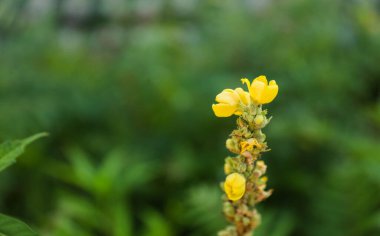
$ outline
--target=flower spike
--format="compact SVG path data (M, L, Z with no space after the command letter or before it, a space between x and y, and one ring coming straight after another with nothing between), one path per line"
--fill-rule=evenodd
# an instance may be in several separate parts
M270 119L266 117L267 111L262 109L262 104L270 103L278 95L278 87L274 79L268 83L267 78L263 75L258 77L251 82L246 78L242 78L241 82L247 86L248 92L241 88L231 89L226 89L216 96L216 100L217 104L213 104L212 108L216 116L221 117L226 117L234 115L238 115L237 120L237 127L230 135L226 142L226 146L228 150L238 155L234 157L228 157L225 159L224 170L226 177L221 186L224 192L223 197L223 212L226 218L231 224L223 230L219 232L218 236L241 236L252 235L260 223L261 217L255 206L267 198L272 194L272 190L266 190L267 178L265 175L267 167L262 159L262 153L269 151L266 141L266 136L261 130L269 123Z

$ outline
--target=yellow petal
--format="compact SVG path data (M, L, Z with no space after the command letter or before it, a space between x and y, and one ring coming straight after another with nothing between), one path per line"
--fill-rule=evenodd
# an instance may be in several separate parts
M244 193L245 192L242 192L238 194L227 194L227 196L230 200L235 201L236 201L243 197Z
M239 100L239 96L236 92L235 90L231 89L225 89L221 92L225 92L229 93L232 98L237 101Z
M277 95L278 93L278 86L274 80L272 80L266 88L263 94L262 98L261 103L264 104L272 102Z
M236 103L235 99L229 94L231 93L226 92L222 92L220 93L216 96L215 101L220 103L232 105L235 105Z
M240 188L236 188L232 186L231 187L231 191L228 192L228 196L241 196L243 195L245 191L245 187Z
M233 186L232 191L233 194L239 194L244 191L245 191L245 182L240 185Z
M250 94L252 99L257 103L261 104L262 97L266 87L265 81L263 81L259 79L255 79L251 85L251 87Z
M226 89L217 95L215 100L220 103L224 103L232 105L234 105L238 104L240 99L239 96L234 90L230 89Z
M231 200L235 201L238 200L244 195L245 191L246 181L244 176L238 173L233 173L228 175L224 184L224 189L228 198Z
M245 183L246 181L244 176L238 173L233 173L229 175L226 178L226 183L228 183L230 185L234 186L238 186L245 185Z
M212 108L214 112L217 117L228 117L232 115L233 115L236 110L236 106L234 106L227 104L214 104L213 103Z
M268 85L268 82L266 76L262 75L261 75L257 77L256 77L253 82L255 81L259 81L265 83L263 84Z
M236 88L235 90L236 92L239 96L240 100L243 104L248 105L250 102L250 97L249 93L245 92L242 88Z
M250 94L251 92L251 85L250 81L246 78L242 78L241 80L243 84L246 84L249 91Z

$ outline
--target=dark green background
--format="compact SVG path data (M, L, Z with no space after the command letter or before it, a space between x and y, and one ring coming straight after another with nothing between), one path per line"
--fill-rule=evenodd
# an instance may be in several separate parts
M223 89L241 86L240 77L253 77L264 74L278 82L280 91L275 101L266 107L274 118L265 131L272 151L263 155L268 167L269 186L275 189L273 196L259 206L264 222L256 236L310 235L349 236L380 235L380 6L377 1L321 0L317 1L295 0L165 0L112 1L98 0L2 0L0 4L0 136L2 140L20 138L42 131L50 132L50 137L32 145L17 164L0 175L0 212L21 218L43 235L71 236L101 235L124 236L213 235L226 224L222 218L219 183L224 177L223 168L224 158L229 154L224 146L225 140L234 127L234 118L222 119L214 117L211 108L215 95Z

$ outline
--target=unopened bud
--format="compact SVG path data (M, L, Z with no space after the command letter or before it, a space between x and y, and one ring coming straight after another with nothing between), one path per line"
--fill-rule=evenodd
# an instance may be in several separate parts
M224 165L224 171L226 175L230 174L232 171L231 166L227 161Z
M234 153L239 153L239 150L240 152L237 142L232 139L227 139L226 142L226 148L230 151Z
M264 174L266 172L267 168L266 164L264 163L265 162L261 160L256 162L256 168L254 168L262 174Z
M251 224L251 220L247 217L243 217L242 221L244 226L247 226Z
M235 212L234 207L229 203L231 202L225 202L223 206L223 211L227 216L232 217L234 216Z
M254 119L255 124L259 126L262 125L265 119L265 117L264 116L259 114L260 115L257 115Z

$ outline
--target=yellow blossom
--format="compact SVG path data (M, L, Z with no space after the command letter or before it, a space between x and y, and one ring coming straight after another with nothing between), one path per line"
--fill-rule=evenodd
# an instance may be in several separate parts
M274 100L278 93L278 86L275 81L276 80L271 80L268 85L268 82L265 76L261 75L253 80L252 85L250 82L247 78L243 78L242 81L243 84L246 83L251 97L253 101L257 104L265 104L269 103Z
M246 151L251 151L255 148L260 148L263 146L257 141L258 140L254 138L252 139L252 138L245 141L240 142L241 149L241 153L244 153Z
M229 200L235 201L239 200L244 195L246 186L246 180L244 176L238 173L232 173L227 176L224 185L224 189L227 196Z
M246 92L241 88L236 88L235 90L231 89L225 89L220 93L216 96L216 102L218 102L218 104L214 104L213 103L212 108L214 112L217 117L228 117L234 114L237 115L241 115L242 113L241 104L246 105L250 104L250 96L248 92Z

